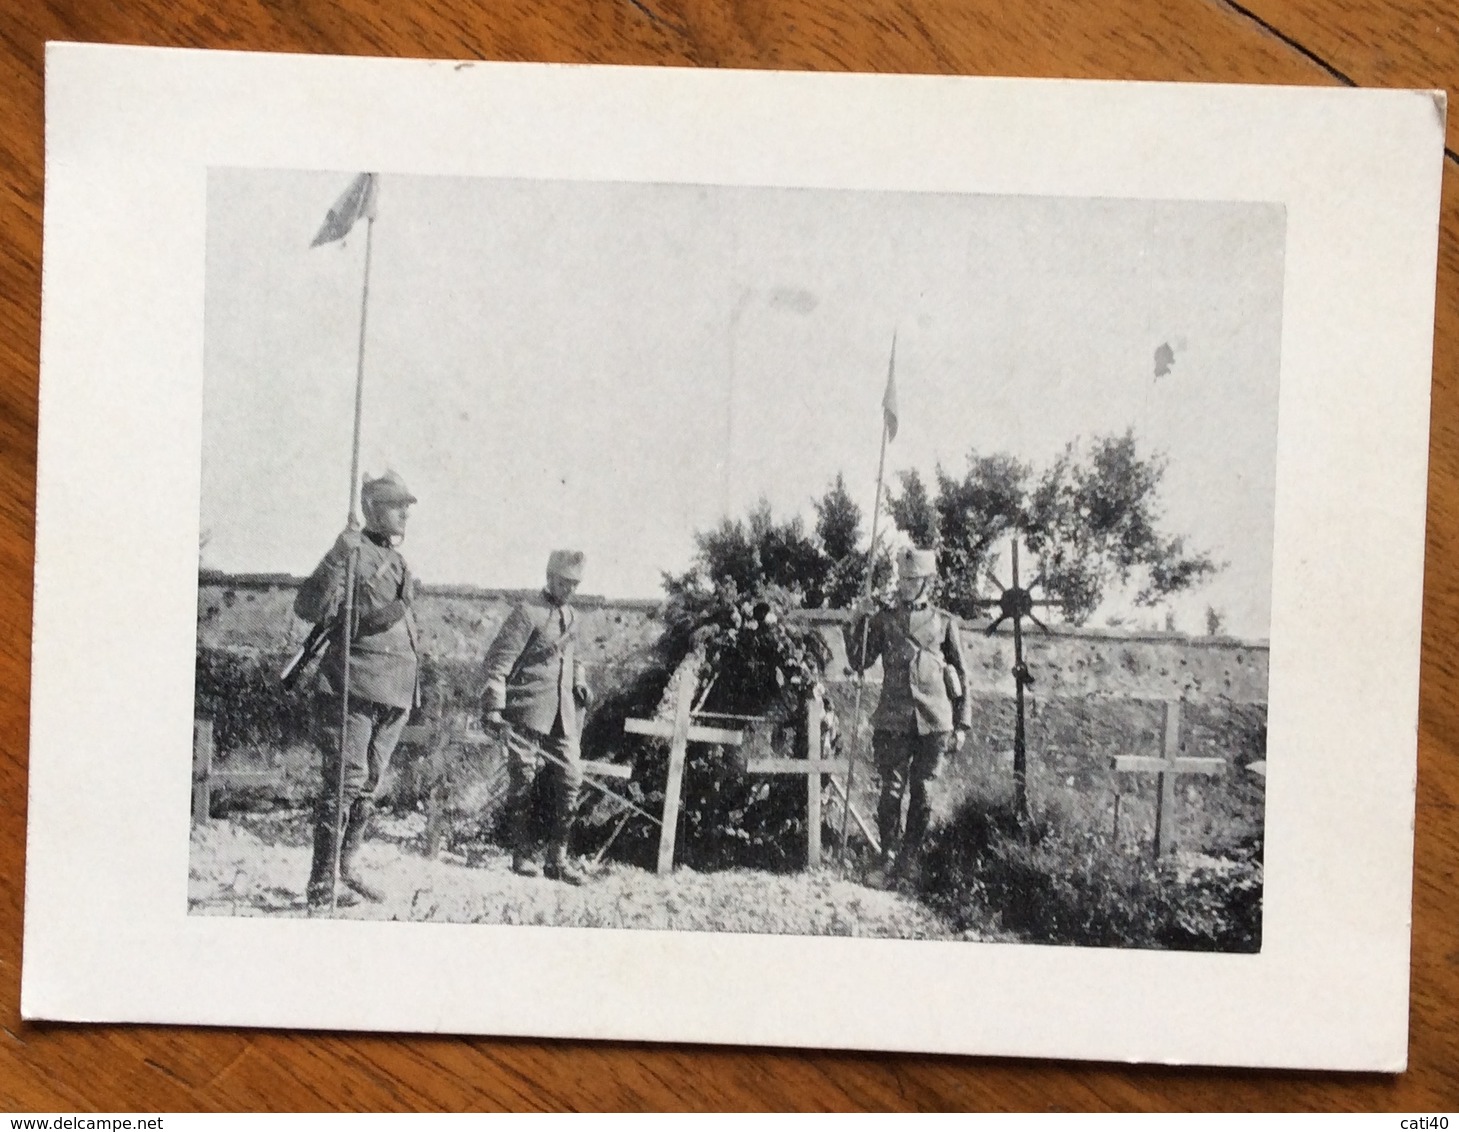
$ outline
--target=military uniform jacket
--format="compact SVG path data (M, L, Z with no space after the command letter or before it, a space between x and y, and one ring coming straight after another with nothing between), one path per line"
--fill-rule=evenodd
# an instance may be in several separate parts
M576 611L569 606L556 604L543 592L517 605L504 623L489 649L484 664L483 714L500 710L509 724L549 735L560 717L564 735L575 739L579 731L574 688L586 688L586 670L577 658L578 622Z
M856 671L866 671L879 657L883 662L883 681L880 699L872 720L874 730L905 734L925 734L971 728L971 705L967 695L966 667L958 620L953 614L923 602L912 606L896 606L859 619L845 628L848 659ZM865 651L861 650L863 628L865 632Z
M413 611L414 581L402 556L382 537L366 531L359 552L353 610L355 626L350 649L350 695L392 707L411 708L419 703L419 659L418 632ZM315 623L339 618L343 601L347 562L330 551L299 589L294 606L296 615ZM343 687L343 656L338 633L334 633L321 665L322 677L336 695Z

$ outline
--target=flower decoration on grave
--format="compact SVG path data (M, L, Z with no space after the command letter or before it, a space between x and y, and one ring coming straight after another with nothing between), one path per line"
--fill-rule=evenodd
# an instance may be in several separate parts
M816 629L787 620L786 613L799 606L799 594L770 584L742 594L733 582L723 582L708 590L679 593L665 615L670 634L685 640L684 655L696 645L704 650L706 678L716 681L706 703L718 710L763 712L784 693L801 694L819 680L831 654Z

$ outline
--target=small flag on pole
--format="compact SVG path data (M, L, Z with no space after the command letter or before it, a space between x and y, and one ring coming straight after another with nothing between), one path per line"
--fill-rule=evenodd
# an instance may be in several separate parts
M310 246L315 247L344 238L361 217L373 220L375 215L377 188L377 175L372 173L361 173L356 176L328 213L322 226Z
M885 429L888 440L894 440L897 434L898 422L898 413L895 380L895 354L896 336L894 332L894 336L889 364L889 373L883 403Z

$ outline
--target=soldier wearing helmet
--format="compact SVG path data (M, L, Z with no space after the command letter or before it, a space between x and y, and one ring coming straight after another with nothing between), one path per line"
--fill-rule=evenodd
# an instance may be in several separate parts
M930 815L929 784L939 775L945 756L960 749L971 724L971 706L966 693L966 665L957 617L931 604L928 596L937 574L934 551L908 548L898 556L898 604L858 618L846 631L848 658L856 671L866 671L880 658L883 663L882 693L873 717L873 752L880 790L877 819L883 857L867 881L879 888L896 879L914 879ZM904 831L901 812L904 795L909 803Z
M419 645L414 613L415 581L395 544L404 537L410 506L417 501L398 474L389 470L377 479L366 477L361 492L364 530L346 529L298 591L293 609L305 621L335 625L320 667L321 711L317 722L324 759L322 791L314 810L313 860L306 895L311 910L329 906L337 836L342 886L335 894L336 905L351 906L362 898L379 902L384 896L358 872L357 855L368 831L374 800L412 709L419 704ZM345 674L341 633L347 565L352 555L356 557L348 681L348 713L341 744Z
M553 812L543 876L580 886L586 878L570 861L568 847L582 781L579 711L586 708L590 697L585 669L577 654L579 618L569 602L583 576L584 556L580 550L555 550L549 555L545 589L514 608L490 646L484 663L482 709L484 726L502 734L510 775L507 805L513 854L512 870L522 876L537 876L539 871L529 844L530 821L529 802L536 774L546 774ZM553 757L544 760L537 749Z

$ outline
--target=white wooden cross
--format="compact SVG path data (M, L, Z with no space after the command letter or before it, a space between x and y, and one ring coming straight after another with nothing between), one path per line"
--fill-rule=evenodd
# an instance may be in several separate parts
M210 718L194 718L192 821L206 823L211 820L212 791L220 786L257 786L282 785L284 778L282 770L265 767L251 769L226 767L220 770L214 764L214 721Z
M672 870L684 766L689 741L729 746L740 746L744 733L734 730L696 725L692 722L695 682L687 670L680 674L674 702L674 719L670 721L629 718L624 723L624 732L671 739L671 746L656 872L662 875Z
M822 758L821 741L823 713L823 704L819 694L812 694L807 701L806 738L806 758L770 758L747 761L746 772L753 774L799 774L805 776L807 784L807 869L819 868L821 855L821 776L825 774L846 776L849 764L844 760L826 760Z
M1159 775L1155 821L1155 854L1157 859L1169 853L1175 847L1174 826L1175 793L1177 776L1181 774L1222 775L1226 769L1226 761L1220 758L1179 757L1180 701L1165 701L1164 706L1163 737L1163 753L1161 757L1141 756L1114 756L1113 769L1122 773L1155 773Z

